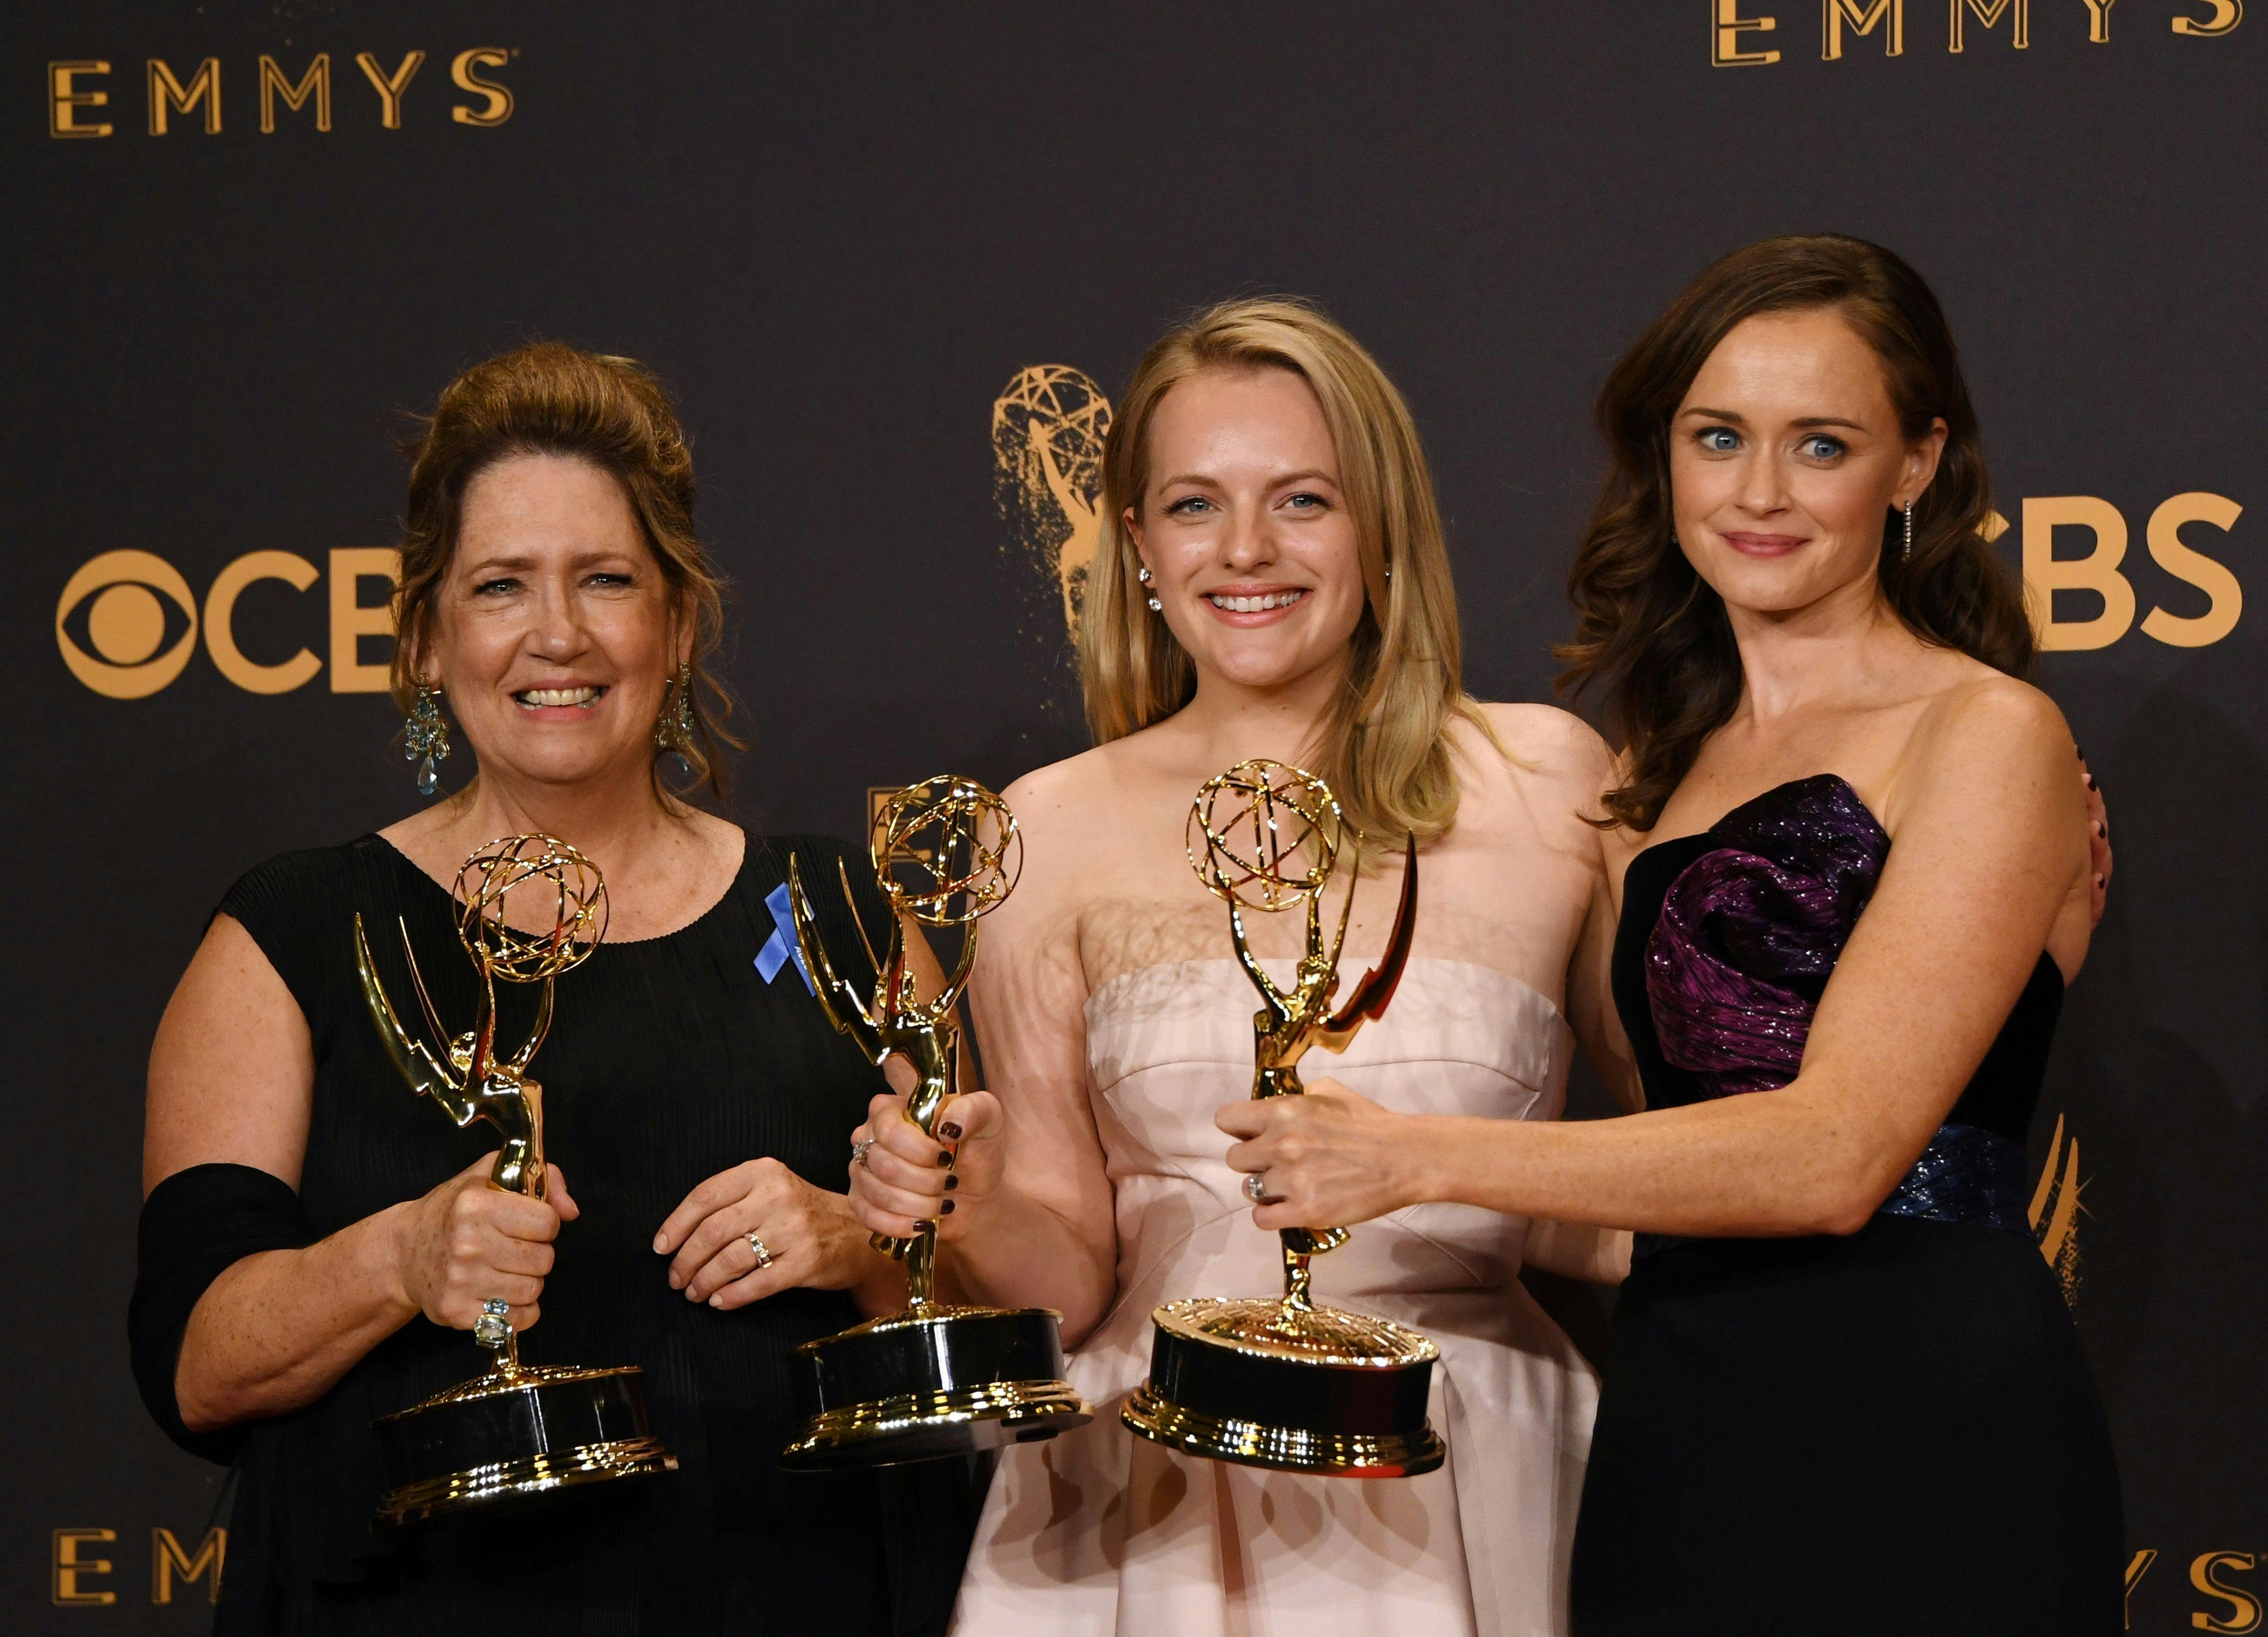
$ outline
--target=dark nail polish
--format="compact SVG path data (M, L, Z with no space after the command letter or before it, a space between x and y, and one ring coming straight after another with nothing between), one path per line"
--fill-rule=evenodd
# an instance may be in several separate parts
M937 1163L939 1167L948 1167L953 1164L954 1156L950 1151L939 1151Z
M951 1198L943 1201L940 1215L950 1215L954 1210L955 1202Z
M947 1192L951 1192L958 1188L958 1178L957 1174L949 1174L945 1186Z
M939 1136L948 1141L957 1141L962 1137L962 1130L957 1122L948 1121L940 1124L938 1129Z

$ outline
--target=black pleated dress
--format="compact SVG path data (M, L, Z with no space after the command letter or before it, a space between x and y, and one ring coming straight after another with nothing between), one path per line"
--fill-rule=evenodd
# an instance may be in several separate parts
M2122 1520L2107 1425L2062 1294L2029 1229L2025 1136L2038 1097L2064 987L2053 962L2043 955L1995 1044L1921 1160L1864 1230L1848 1237L1697 1239L1643 1235L1618 1301L1573 1551L1574 1637L2112 1637L2122 1629ZM1631 863L1612 969L1615 995L1653 1108L1783 1085L1795 1076L1812 1013L1880 873L1890 841L1847 783L1825 775L1784 785L1735 811L1706 833L1649 847Z
M556 1024L531 1068L543 1086L546 1145L582 1209L562 1233L539 1324L521 1341L526 1362L640 1367L655 1431L682 1464L675 1473L572 1493L490 1522L445 1522L390 1535L371 1525L382 1485L372 1421L479 1372L485 1358L463 1333L417 1318L374 1349L321 1399L296 1413L191 1446L235 1462L237 1484L218 1632L400 1634L506 1628L546 1633L907 1633L943 1629L975 1516L968 1469L948 1461L875 1474L789 1475L775 1459L791 1431L785 1354L860 1318L844 1293L796 1290L726 1313L672 1292L651 1242L663 1220L699 1181L749 1158L774 1156L821 1188L843 1189L849 1135L884 1081L827 1023L786 949L793 936L775 913L791 849L801 856L831 947L858 948L835 878L841 844L814 837L751 838L737 880L719 903L682 931L649 941L607 943L557 984ZM401 919L445 1024L461 1030L473 1019L475 974L455 936L449 893L374 835L344 847L285 855L250 872L220 906L248 930L293 993L312 1031L317 1074L300 1199L312 1232L323 1235L427 1191L497 1145L485 1125L462 1131L408 1088L383 1053L357 985L351 933L359 910L397 1011L416 1010L395 920ZM172 1365L182 1303L138 1290L135 1340L145 1394L169 1426ZM534 992L500 985L498 1041L506 1051L526 1037ZM868 886L858 911L879 939L887 910ZM144 1286L165 1259L145 1214Z

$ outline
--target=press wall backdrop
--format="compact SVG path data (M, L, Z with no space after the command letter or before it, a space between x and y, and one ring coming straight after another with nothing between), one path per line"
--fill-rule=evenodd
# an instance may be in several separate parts
M218 1473L172 1449L139 1409L125 1355L145 1055L157 1017L222 890L254 862L387 824L418 803L381 687L406 419L466 363L535 334L639 356L674 387L696 439L704 528L737 590L730 670L754 744L739 769L748 824L858 833L870 789L952 767L998 783L1084 745L1067 648L1111 399L1162 324L1224 295L1288 290L1316 297L1371 345L1413 401L1445 496L1475 692L1498 700L1546 697L1566 566L1600 466L1587 406L1618 350L1702 263L1757 236L1837 228L1894 246L1936 283L1965 347L2007 527L2000 543L2039 596L2053 693L2107 789L2119 864L2110 911L2067 1010L2035 1149L2042 1251L2063 1273L2115 1426L2128 1501L2132 1630L2252 1632L2268 1599L2268 915L2257 824L2268 800L2265 256L2268 17L2234 0L1621 0L1621 4L851 6L42 2L12 6L0 40L6 732L0 1228L8 1324L0 1630L121 1633L198 1629L225 1558Z

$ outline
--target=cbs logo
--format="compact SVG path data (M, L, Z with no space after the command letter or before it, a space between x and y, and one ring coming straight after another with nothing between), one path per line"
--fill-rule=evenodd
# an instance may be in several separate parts
M2040 649L2046 651L2088 650L2109 647L2137 624L2137 591L2125 567L2131 534L2126 518L2113 503L2091 495L2025 498L2019 521L2023 581ZM2228 635L2239 621L2243 602L2241 583L2225 563L2195 547L2198 525L2227 533L2234 529L2244 509L2227 496L2199 491L2175 495L2154 509L2142 531L2147 553L2161 571L2191 589L2181 599L2193 606L2201 592L2205 606L2203 613L2181 613L2154 606L2138 622L2143 634L2168 646L2191 648L2211 645ZM2099 612L2084 619L2056 618L2055 598L2057 593L2088 593L2099 601ZM2057 556L2057 531L2084 532L2093 539L2085 556ZM1996 512L1986 524L1986 538L1997 540L2012 525Z
M146 698L172 684L188 665L201 637L214 667L231 683L252 694L276 694L303 687L326 668L325 661L304 645L281 660L255 659L239 645L236 613L245 591L262 581L276 581L303 593L325 576L314 563L294 553L269 549L240 555L219 571L200 605L185 577L166 560L148 552L127 549L104 553L85 564L66 582L55 610L55 638L66 667L87 688L114 700ZM328 685L332 693L380 693L387 687L388 666L360 660L361 639L393 635L390 603L363 604L358 596L364 580L399 583L399 553L390 548L335 548L328 552Z

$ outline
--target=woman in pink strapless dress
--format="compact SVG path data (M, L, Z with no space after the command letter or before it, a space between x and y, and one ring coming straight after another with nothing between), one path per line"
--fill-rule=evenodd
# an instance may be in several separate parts
M1116 1200L1118 1253L1115 1305L1071 1358L1069 1377L1100 1413L1088 1428L1004 1457L989 1499L960 1602L955 1629L968 1632L1375 1633L1521 1634L1564 1630L1565 1568L1595 1396L1592 1373L1517 1281L1526 1223L1465 1207L1425 1205L1369 1225L1314 1266L1318 1297L1418 1328L1440 1345L1431 1416L1451 1451L1443 1469L1409 1481L1329 1480L1190 1459L1127 1434L1116 1405L1148 1372L1152 1307L1185 1295L1269 1293L1282 1279L1278 1237L1255 1230L1212 1112L1250 1089L1251 990L1233 959L1167 962L1124 973L1091 995L1085 1014L1095 1119ZM1553 1119L1559 1112L1573 1036L1549 1001L1518 980L1467 961L1413 958L1387 1017L1360 1033L1331 1076L1388 1108L1508 1119Z
M1476 704L1458 686L1454 599L1425 462L1398 393L1345 332L1292 303L1238 302L1168 334L1138 367L1106 444L1102 538L1086 584L1081 642L1095 749L1009 787L1027 848L1021 885L986 922L969 996L990 1087L946 1109L933 1142L878 1098L852 1194L867 1226L904 1236L920 1217L940 1222L942 1276L968 1300L1060 1310L1071 1380L1097 1410L1090 1426L1001 1457L954 1619L957 1633L1201 1637L1543 1637L1565 1631L1566 1569L1595 1393L1590 1369L1518 1283L1523 1259L1581 1275L1615 1277L1618 1237L1432 1205L1370 1224L1314 1265L1319 1297L1419 1328L1440 1345L1430 1413L1448 1450L1444 1467L1416 1479L1367 1481L1282 1474L1194 1458L1138 1439L1119 1421L1120 1402L1147 1372L1152 1308L1181 1296L1268 1295L1282 1288L1278 1237L1256 1229L1215 1113L1252 1088L1256 991L1232 957L1226 909L1200 886L1184 854L1183 821L1200 783L1248 756L1292 761L1325 775L1367 846L1345 947L1343 993L1385 944L1400 884L1402 837L1419 842L1420 897L1413 954L1390 1008L1338 1058L1307 1063L1388 1107L1520 1120L1557 1117L1576 1039L1616 1078L1599 1004L1601 841L1577 815L1604 785L1609 759L1594 734L1559 711ZM1248 916L1255 952L1282 981L1302 940L1301 915ZM1336 915L1354 872L1344 859L1328 911Z

